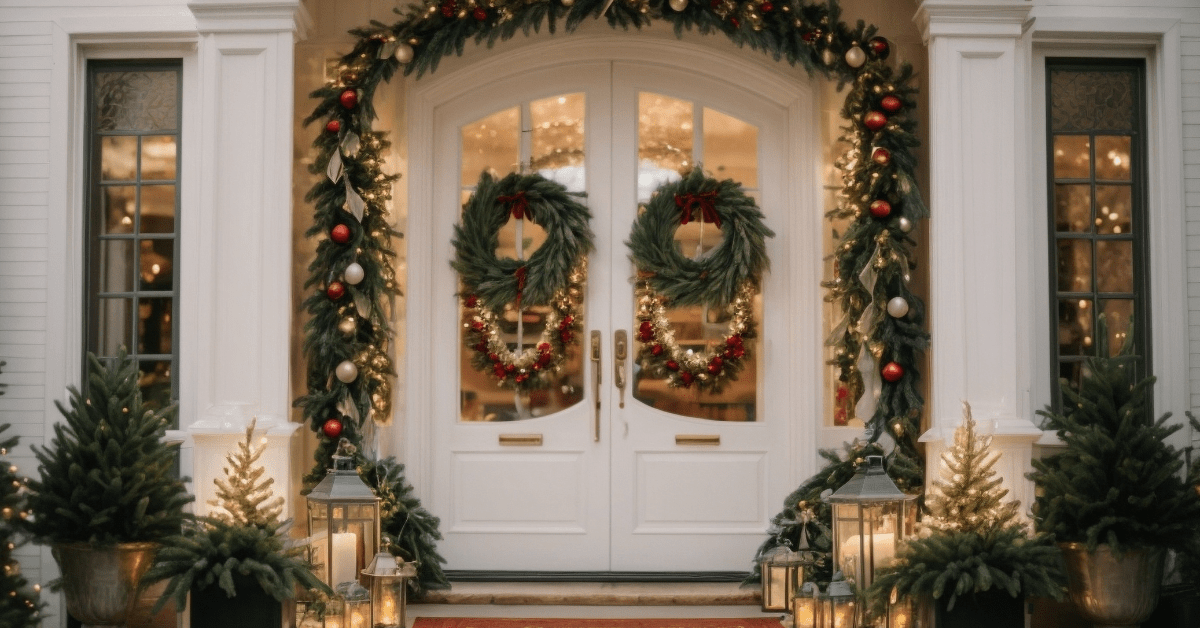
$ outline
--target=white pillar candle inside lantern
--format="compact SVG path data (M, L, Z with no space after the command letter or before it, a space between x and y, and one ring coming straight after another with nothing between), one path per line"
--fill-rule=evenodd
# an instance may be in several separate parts
M309 533L318 576L333 589L343 582L358 581L359 573L366 565L367 558L379 543L379 500L359 476L353 465L354 448L343 438L333 459L334 467L327 475L307 496Z
M900 491L884 470L882 456L868 456L865 466L849 481L826 499L833 505L833 549L834 569L842 571L858 589L865 589L872 583L875 570L891 563L896 553L897 545L912 533L912 519L907 511L912 510L909 502L916 498Z

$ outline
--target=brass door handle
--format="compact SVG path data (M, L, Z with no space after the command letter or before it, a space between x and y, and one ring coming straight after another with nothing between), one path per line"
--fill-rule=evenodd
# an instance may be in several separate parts
M626 384L626 364L628 348L627 334L626 330L617 330L614 335L614 374L615 384L619 391L619 407L623 409L625 404L624 400Z
M594 442L600 442L601 400L600 396L601 392L602 379L601 362L601 330L592 330L590 337L591 360L593 364L594 380L595 409L594 422Z
M541 446L543 443L543 434L499 434L499 444L502 446Z
M675 439L676 445L689 445L716 446L720 446L720 434L709 435L693 434L676 434Z

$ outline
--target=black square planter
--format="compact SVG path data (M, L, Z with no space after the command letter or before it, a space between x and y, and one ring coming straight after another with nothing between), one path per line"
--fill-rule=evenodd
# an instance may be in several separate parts
M192 590L190 608L191 627L196 628L282 628L283 608L281 603L262 590L257 581L252 576L234 575L234 581L236 596L230 598L216 583L202 590Z
M936 628L1025 628L1025 606L1023 597L1014 598L1005 591L997 589L958 597L952 611L946 611L948 597L944 597L936 601Z

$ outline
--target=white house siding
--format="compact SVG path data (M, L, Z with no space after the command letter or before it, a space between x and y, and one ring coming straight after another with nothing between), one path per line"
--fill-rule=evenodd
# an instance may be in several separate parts
M1190 408L1200 408L1200 11L1188 11L1184 18L1181 30L1181 43L1183 138L1184 201L1186 210L1186 237L1188 280L1188 311L1190 367ZM1200 432L1193 431L1191 435L1193 441L1200 440Z

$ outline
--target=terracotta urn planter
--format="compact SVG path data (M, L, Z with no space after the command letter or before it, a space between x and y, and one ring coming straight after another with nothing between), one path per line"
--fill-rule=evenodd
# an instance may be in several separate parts
M1067 572L1069 595L1081 614L1099 628L1110 627L1138 626L1152 614L1158 601L1163 573L1165 550L1161 548L1128 548L1118 556L1106 545L1101 545L1090 553L1082 543L1062 543L1062 548Z

